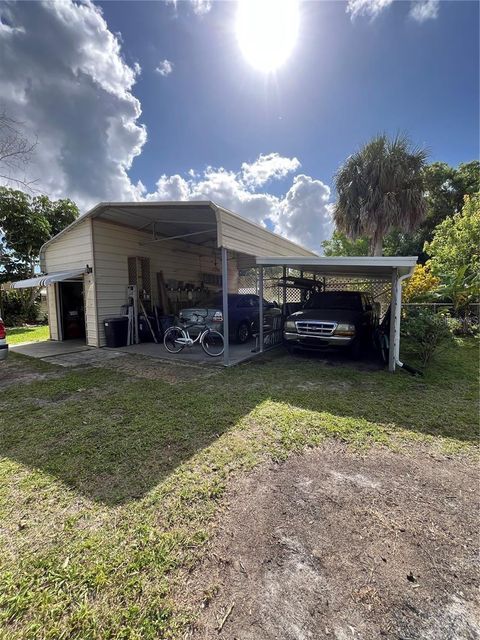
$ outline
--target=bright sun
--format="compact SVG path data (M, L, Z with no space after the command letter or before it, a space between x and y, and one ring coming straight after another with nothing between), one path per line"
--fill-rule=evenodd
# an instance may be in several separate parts
M299 22L299 13L298 0L239 0L236 24L236 31L239 45L246 60L257 70L265 72L272 72L282 65L287 59L291 53L297 38Z

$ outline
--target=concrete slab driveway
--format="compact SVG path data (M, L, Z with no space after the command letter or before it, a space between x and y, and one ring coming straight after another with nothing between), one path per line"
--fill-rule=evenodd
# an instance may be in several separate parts
M40 342L13 346L10 349L12 352L43 360L50 363L65 367L74 367L92 364L102 361L124 356L124 353L112 350L99 349L87 346L83 341L77 340L71 340L63 342L49 341Z

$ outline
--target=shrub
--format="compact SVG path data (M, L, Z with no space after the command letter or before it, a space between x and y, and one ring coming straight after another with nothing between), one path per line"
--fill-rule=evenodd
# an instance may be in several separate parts
M1 293L2 297L1 303L1 315L4 322L7 326L18 326L24 324L33 324L37 322L40 306L38 297L32 301L29 292L27 295L24 291L16 290L9 290Z
M406 303L416 302L420 302L430 298L441 282L436 276L432 274L429 266L425 265L417 264L411 277L407 280L403 290L403 298Z
M402 322L402 334L411 340L412 347L417 354L420 360L421 366L426 367L435 352L438 348L447 344L452 338L454 332L459 330L460 322L456 319L451 318L447 313L434 313L429 310L420 309L410 312Z

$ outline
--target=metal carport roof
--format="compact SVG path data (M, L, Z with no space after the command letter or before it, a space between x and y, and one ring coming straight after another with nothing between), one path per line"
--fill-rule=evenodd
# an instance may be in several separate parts
M191 243L218 248L220 247L250 256L271 255L278 257L295 256L315 257L317 254L257 224L210 201L142 201L138 202L102 202L81 216L53 238L45 243L40 250L40 261L43 269L45 250L74 227L88 219L100 219L151 234L150 238L146 235L145 243L156 242L172 238L184 239Z
M370 278L390 280L395 269L399 276L410 274L417 261L417 256L396 257L313 257L309 258L291 257L286 258L270 257L256 257L257 266L283 266L329 276L364 278Z

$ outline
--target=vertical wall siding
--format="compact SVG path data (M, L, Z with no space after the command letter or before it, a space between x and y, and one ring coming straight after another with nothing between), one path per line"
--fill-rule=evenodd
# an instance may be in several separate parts
M47 309L50 334L50 340L59 340L59 335L57 319L56 308L56 290L55 285L50 285L46 287L47 295Z
M200 282L202 273L221 274L221 263L218 249L215 253L210 249L182 241L167 241L142 245L141 243L149 240L149 234L96 219L93 219L93 236L95 275L97 297L100 346L105 344L103 321L106 318L119 315L121 306L126 303L126 290L128 283L128 256L141 256L150 258L152 294L153 303L158 302L157 280L156 273L163 270L164 278L196 283ZM235 260L229 261L229 289L235 292L238 279L238 273Z
M45 268L47 273L85 267L86 265L93 266L92 231L92 221L88 219L80 223L46 248L45 256ZM84 290L86 325L86 341L88 345L98 346L95 307L95 282L93 274L84 274ZM60 340L60 333L57 324L56 298L54 284L47 287L48 301L48 310L51 339Z
M96 305L95 284L95 277L94 273L84 274L84 295L85 309L86 331L86 343L90 346L100 346L98 342Z
M90 224L90 219L79 223L69 231L63 235L45 249L45 258L46 272L49 273L59 271L84 267L87 264L92 265L92 250Z

